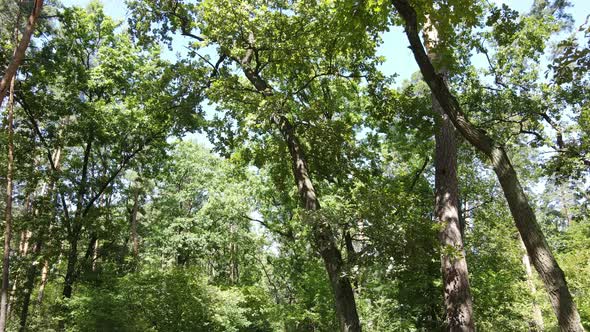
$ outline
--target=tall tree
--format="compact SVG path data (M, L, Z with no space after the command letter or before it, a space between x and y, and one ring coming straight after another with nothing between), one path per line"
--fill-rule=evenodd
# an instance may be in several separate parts
M440 226L439 237L441 248L441 266L443 277L444 298L446 309L446 319L449 331L474 331L473 304L469 283L469 277L459 216L459 195L457 171L457 143L455 135L455 129L448 115L444 112L434 94L431 94L433 112L437 119L437 128L435 134L435 217ZM435 51L442 45L436 45L439 41L436 23L427 18L427 22L424 28L424 39L429 57L433 63L441 63L439 56ZM447 77L448 73L443 64L439 66L438 72L443 78Z
M579 314L568 287L564 274L554 257L536 220L535 214L518 179L517 174L503 146L497 143L482 130L477 128L467 120L460 106L441 76L437 74L423 46L418 33L418 18L414 8L407 0L392 0L394 6L404 21L405 33L408 39L410 46L424 79L441 105L442 108L462 135L476 148L490 160L494 170L502 187L516 225L536 269L543 280L561 329L565 331L583 331Z

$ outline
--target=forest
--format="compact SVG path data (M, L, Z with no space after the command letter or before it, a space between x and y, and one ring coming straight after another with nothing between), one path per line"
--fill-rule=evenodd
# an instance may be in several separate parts
M0 0L0 199L2 246L2 281L0 291L0 331L275 331L378 332L401 331L590 331L590 4L583 0L102 0Z

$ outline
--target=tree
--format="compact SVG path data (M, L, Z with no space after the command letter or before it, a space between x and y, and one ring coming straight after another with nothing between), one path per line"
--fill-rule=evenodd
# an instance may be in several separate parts
M43 0L35 0L31 13L27 21L25 29L17 47L14 52L13 58L8 65L0 82L0 106L2 105L5 97L8 93L11 82L24 58L26 50L29 46L30 40L35 28L35 25L40 15L43 5Z
M425 51L419 38L418 32L416 10L406 1L394 0L393 4L405 22L405 32L424 79L431 89L445 112L450 118L455 126L467 140L490 160L501 184L515 222L534 265L543 280L562 330L567 331L583 331L578 312L566 282L565 277L550 249L536 220L535 215L520 184L516 173L504 148L496 142L483 131L477 129L465 118L460 106L449 90L445 82L435 71Z
M435 188L436 192L435 207L435 215L440 228L439 234L442 250L441 262L443 278L444 296L447 313L446 318L450 331L475 331L475 326L473 316L473 305L469 285L469 278L460 222L459 217L459 194L457 172L457 144L453 125L448 116L442 109L436 97L432 94L432 109L438 121L435 136L436 147L435 152ZM428 55L433 62L440 61L435 49L438 45L438 32L434 23L427 18L427 25L424 29L424 39L428 49ZM448 73L443 65L438 71L442 77L446 77Z

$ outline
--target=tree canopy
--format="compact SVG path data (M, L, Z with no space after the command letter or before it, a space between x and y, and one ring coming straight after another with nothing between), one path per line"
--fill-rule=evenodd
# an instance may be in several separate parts
M0 105L4 121L0 137L4 221L3 280L0 295L0 331L476 331L584 331L590 328L590 106L590 24L581 21L579 11L590 10L582 1L532 1L528 8L510 1L454 0L393 0L389 1L131 0L119 3L114 18L100 1L40 1L0 0L0 69L3 75ZM385 68L404 60L405 53L416 66L393 75Z

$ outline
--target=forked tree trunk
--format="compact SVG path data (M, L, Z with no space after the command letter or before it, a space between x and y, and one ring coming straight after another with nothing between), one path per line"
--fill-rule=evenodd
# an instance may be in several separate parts
M38 273L38 267L39 263L37 261L33 261L27 270L26 276L26 280L23 286L23 296L21 309L20 316L19 327L19 331L23 332L26 330L26 326L28 317L30 301L37 273ZM42 245L42 240L43 234L40 234L33 248L34 258L35 260L40 253Z
M443 109L460 133L477 149L489 159L498 178L517 228L521 236L533 265L543 281L551 303L559 324L561 331L584 331L577 308L567 285L564 274L554 257L537 222L536 217L521 186L514 168L503 146L497 143L483 131L475 127L465 116L459 104L450 91L446 83L441 76L437 74L423 46L418 33L417 15L413 7L405 0L392 0L393 4L405 22L405 30L410 46L423 77Z
M444 296L444 302L446 310L446 320L448 331L457 332L476 330L473 318L473 303L470 288L468 271L460 223L459 206L459 195L457 173L457 145L454 126L442 109L435 96L431 95L432 109L438 119L435 135L435 218L440 225L439 238L442 250L441 255L441 268L443 280ZM438 55L433 51L438 41L437 29L427 17L428 26L424 30L424 39L431 59L438 60ZM443 75L447 74L445 68L441 67L438 71Z

